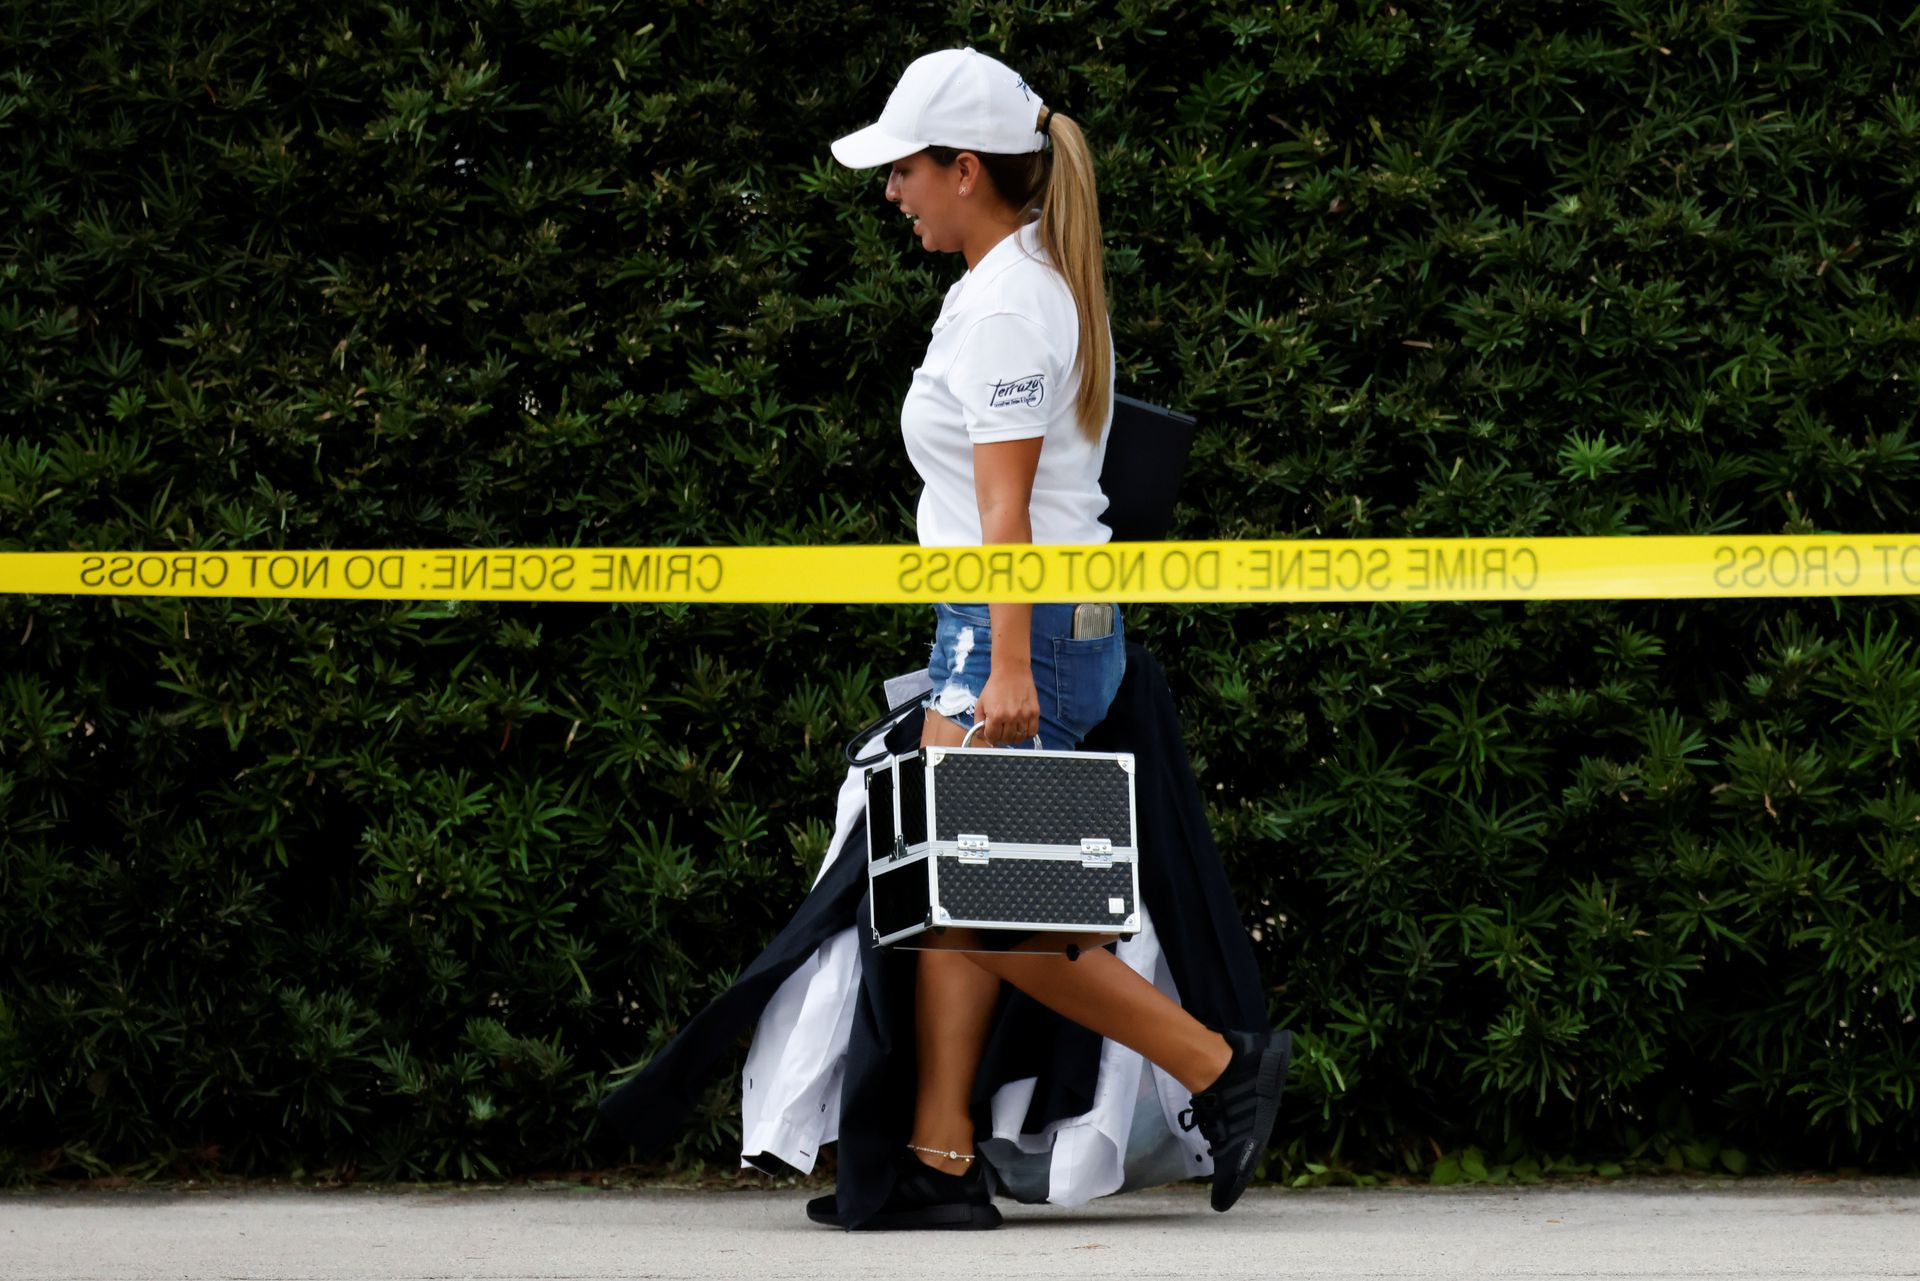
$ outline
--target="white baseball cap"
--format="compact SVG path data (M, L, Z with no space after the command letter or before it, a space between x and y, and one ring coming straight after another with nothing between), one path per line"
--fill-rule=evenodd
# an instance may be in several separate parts
M1035 126L1043 102L1010 67L969 47L937 51L918 58L905 69L876 123L834 141L830 147L835 158L848 167L867 168L886 165L933 145L991 154L1020 154L1041 151L1045 140Z

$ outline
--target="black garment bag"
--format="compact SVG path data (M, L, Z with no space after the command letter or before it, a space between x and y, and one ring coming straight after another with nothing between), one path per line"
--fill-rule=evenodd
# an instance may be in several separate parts
M1180 481L1197 423L1190 415L1117 394L1107 449L1099 482L1110 503L1099 519L1112 530L1113 541L1157 541L1165 538L1171 527Z

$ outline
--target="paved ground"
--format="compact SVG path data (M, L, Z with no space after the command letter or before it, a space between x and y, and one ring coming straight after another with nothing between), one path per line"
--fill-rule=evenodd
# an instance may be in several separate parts
M599 1191L560 1185L539 1190L102 1192L0 1195L0 1277L8 1281L462 1278L510 1279L769 1278L1017 1278L1106 1277L1417 1278L1920 1277L1920 1181L1746 1181L1709 1185L1670 1181L1522 1189L1254 1190L1227 1216L1209 1211L1200 1186L1105 1199L1079 1211L1010 1205L1002 1230L968 1234L850 1234L812 1226L803 1219L804 1191Z

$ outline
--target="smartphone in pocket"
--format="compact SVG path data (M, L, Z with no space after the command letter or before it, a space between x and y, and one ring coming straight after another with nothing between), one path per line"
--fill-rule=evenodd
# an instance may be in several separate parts
M1076 605L1073 618L1072 639L1088 639L1109 636L1113 633L1114 607L1111 603L1082 603Z

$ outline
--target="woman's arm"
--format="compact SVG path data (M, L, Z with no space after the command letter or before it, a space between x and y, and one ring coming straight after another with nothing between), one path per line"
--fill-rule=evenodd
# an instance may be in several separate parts
M1031 602L996 603L990 602L991 640L989 676L975 710L975 720L984 726L975 738L996 745L1024 742L1038 733L1039 704L1031 667ZM973 445L974 474L984 544L1032 542L1030 502L1044 435L1014 440Z

